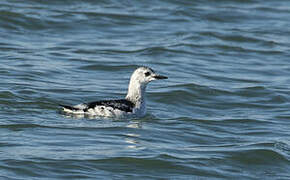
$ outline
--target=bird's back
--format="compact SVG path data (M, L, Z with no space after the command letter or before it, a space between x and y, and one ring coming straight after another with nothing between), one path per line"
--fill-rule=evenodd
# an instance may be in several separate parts
M135 106L131 101L124 99L119 99L117 100L108 100L96 101L88 103L85 103L74 106L61 105L63 108L64 112L70 113L73 114L79 114L99 116L112 117L118 117L132 114Z

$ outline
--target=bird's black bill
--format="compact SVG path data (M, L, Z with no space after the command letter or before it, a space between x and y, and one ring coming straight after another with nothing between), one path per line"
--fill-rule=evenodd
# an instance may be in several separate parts
M156 79L168 79L168 77L160 75L157 75L153 77Z

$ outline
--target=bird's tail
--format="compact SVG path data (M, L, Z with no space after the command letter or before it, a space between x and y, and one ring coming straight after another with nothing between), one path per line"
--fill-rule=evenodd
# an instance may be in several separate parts
M68 113L72 113L80 110L81 109L72 106L60 104L58 105L61 106L63 111Z

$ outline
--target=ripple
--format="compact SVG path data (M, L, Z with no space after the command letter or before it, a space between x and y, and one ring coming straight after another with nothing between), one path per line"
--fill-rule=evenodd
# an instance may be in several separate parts
M0 91L0 98L7 99L12 99L18 96L15 95L15 94L9 91Z
M107 71L122 71L126 70L126 71L135 69L139 66L135 65L107 65L99 64L95 64L93 65L88 65L79 67L79 69L84 70L90 70Z
M232 159L235 161L237 161L244 164L250 164L255 165L255 164L259 165L263 165L275 163L289 163L289 161L285 156L280 153L275 151L276 150L268 149L255 149L253 150L245 150L240 152L234 153L233 154L231 158Z

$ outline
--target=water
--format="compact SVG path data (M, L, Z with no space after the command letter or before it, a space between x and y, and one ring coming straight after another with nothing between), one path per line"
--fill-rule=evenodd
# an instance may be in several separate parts
M173 0L143 1L102 1L76 0L64 1L52 0L48 1L36 0L1 0L0 6L0 179L239 179L290 179L290 65L289 61L290 49L290 1L232 0L177 1ZM168 80L151 83L148 88L148 113L144 118L119 120L115 119L85 118L67 117L59 113L58 103L73 104L95 100L125 97L130 74L141 64L151 67L161 74L168 76Z

